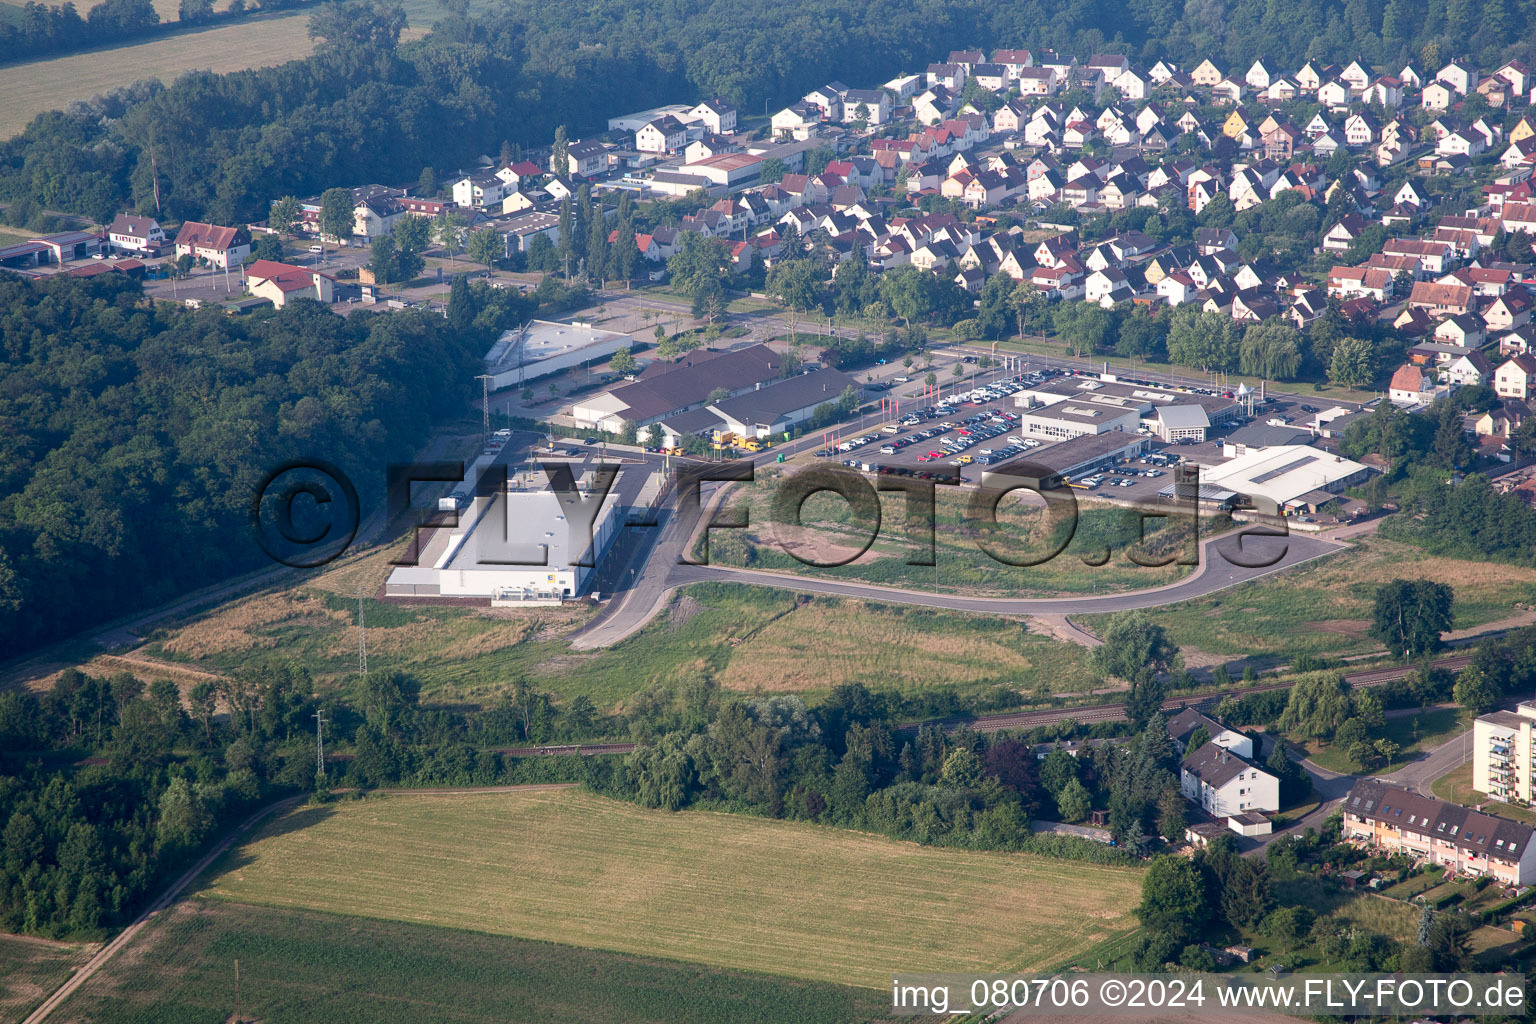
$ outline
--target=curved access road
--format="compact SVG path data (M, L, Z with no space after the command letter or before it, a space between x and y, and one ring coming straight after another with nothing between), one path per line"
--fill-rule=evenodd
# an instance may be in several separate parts
M752 569L676 564L690 535L675 520L665 525L646 570L632 588L615 596L608 609L572 639L572 646L581 649L606 648L634 634L660 612L671 590L696 582L735 582L802 592L976 613L1004 615L1081 614L1113 612L1167 605L1201 597L1241 583L1287 570L1346 549L1348 545L1337 540L1305 535L1276 536L1248 535L1238 529L1201 542L1199 567L1184 579L1154 588L1104 595L1039 598L985 597L929 592L822 577Z

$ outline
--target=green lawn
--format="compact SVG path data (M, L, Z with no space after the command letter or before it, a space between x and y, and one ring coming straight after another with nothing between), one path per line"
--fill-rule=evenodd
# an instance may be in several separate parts
M1473 715L1464 709L1440 707L1408 716L1388 718L1382 728L1373 732L1371 739L1387 739L1399 745L1400 751L1391 764L1381 766L1370 774L1378 774L1399 768L1418 754L1430 751L1470 728ZM1350 773L1358 770L1340 745L1312 741L1307 744L1308 757L1321 766L1333 771Z
M194 898L161 915L132 945L89 981L52 1018L62 1024L188 1024L226 1020L235 1010L234 962L240 961L242 1016L285 1024L332 1024L337 1021L406 1024L433 1020L458 1024L504 1024L507 1020L594 1024L712 1024L728 1020L745 1024L820 1024L827 1021L880 1021L888 998L880 991L703 967L651 957L597 951L513 937L292 909L273 909Z
M895 971L1035 970L1048 967L1132 929L1142 870L1018 854L984 853L928 847L831 827L704 811L657 812L572 789L446 796L390 795L297 810L271 821L252 839L213 865L201 892L238 903L313 910L550 941L626 954L667 957L724 969L762 971L812 981L883 988Z
M1494 800L1472 787L1473 764L1470 760L1434 782L1431 787L1433 794L1443 800L1467 805L1478 804L1489 813L1536 826L1536 810Z
M997 504L996 527L986 522L987 511L972 509L972 493L939 489L935 499L934 567L906 564L923 549L926 534L907 531L906 496L899 492L883 493L878 530L856 518L849 503L833 492L820 492L806 500L800 510L801 528L788 528L773 503L785 480L806 470L796 465L791 474L779 468L760 473L752 485L739 485L730 500L734 507L747 510L750 526L747 530L713 530L708 540L711 564L749 567L922 590L994 596L1045 596L1138 590L1174 582L1190 571L1187 566L1141 566L1130 559L1133 552L1146 561L1175 560L1191 551L1188 517L1144 520L1136 510L1100 503L1079 502L1075 519L1048 519L1044 510L1011 497ZM1202 522L1202 536L1221 528L1226 520ZM805 561L827 563L854 560L845 565L805 565ZM872 532L875 538L861 557L856 557ZM1037 565L1014 565L1007 562L1038 561Z
M1536 569L1431 556L1411 546L1371 535L1356 542L1350 550L1275 576L1243 584L1197 600L1149 610L1152 618L1166 627L1177 644L1232 658L1248 658L1271 664L1286 664L1300 654L1339 656L1380 650L1380 644L1368 635L1373 597L1379 585L1394 578L1429 579L1453 585L1455 628L1466 629L1511 617L1515 604L1536 602ZM1083 623L1092 629L1102 616L1083 616Z

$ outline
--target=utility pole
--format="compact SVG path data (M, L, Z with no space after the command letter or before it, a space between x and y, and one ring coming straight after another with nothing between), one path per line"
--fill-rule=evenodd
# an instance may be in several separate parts
M236 1024L240 1024L242 1018L241 1011L239 962L237 958L235 961L235 1018Z
M316 740L317 744L317 777L323 777L325 773L325 767L323 741L323 726L325 722L322 710L317 709L314 714L317 724Z
M360 678L365 678L368 672L367 658L366 631L364 612L364 602L365 588L360 585L358 589L358 615L359 637L359 651L358 670Z
M483 433L482 440L483 444L489 441L490 435L489 390L489 385L492 379L492 375L482 374L476 378L482 381L482 407Z

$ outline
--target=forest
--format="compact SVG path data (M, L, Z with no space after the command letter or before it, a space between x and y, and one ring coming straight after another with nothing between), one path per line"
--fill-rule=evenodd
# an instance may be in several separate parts
M279 66L222 75L190 71L168 86L148 81L36 119L23 134L0 146L0 201L33 200L46 208L106 220L125 205L167 217L231 223L261 218L273 197L315 194L336 184L415 181L426 163L446 173L502 145L542 147L562 124L576 137L600 131L612 113L717 95L754 114L771 111L831 78L865 87L922 67L956 47L1053 47L1081 57L1102 50L1126 51L1140 60L1213 58L1236 66L1261 56L1290 69L1309 59L1436 65L1458 55L1488 63L1531 53L1525 34L1536 0L1192 0L1182 5L1166 0L985 3L980 0L773 2L766 0L684 0L663 4L626 0L571 7L518 1L475 16L457 2L426 38L399 44L406 16L382 0L357 0L316 9L310 32L320 43L311 57Z
M28 281L0 275L0 650L13 654L241 571L268 565L247 529L248 506L263 475L289 458L316 457L331 461L359 481L383 480L383 466L412 456L437 420L462 410L482 336L461 313L459 331L445 318L412 312L360 313L346 319L313 302L297 302L267 317L231 318L218 309L197 311L146 302L139 285L120 274Z

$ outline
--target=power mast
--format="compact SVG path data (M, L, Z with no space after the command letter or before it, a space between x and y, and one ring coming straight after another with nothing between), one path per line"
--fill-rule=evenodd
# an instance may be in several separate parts
M323 710L318 710L313 714L317 724L316 740L317 744L317 774L322 778L325 774L325 766L323 740L323 726L325 722L323 715Z
M366 677L368 672L367 657L366 630L364 611L365 588L359 585L358 592L358 616L359 638L358 672L360 677Z

